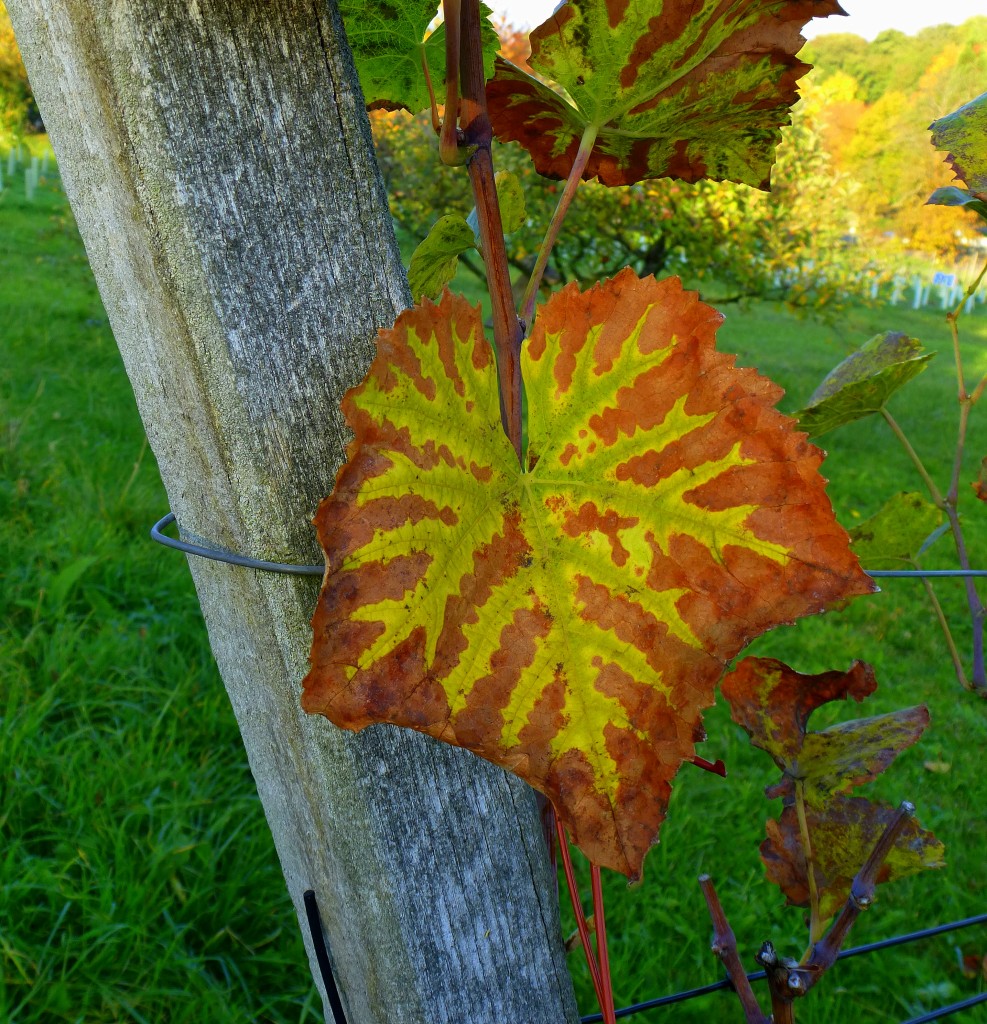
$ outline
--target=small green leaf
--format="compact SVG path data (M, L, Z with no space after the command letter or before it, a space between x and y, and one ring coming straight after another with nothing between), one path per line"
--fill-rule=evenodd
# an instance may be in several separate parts
M523 187L519 178L512 171L497 171L495 177L497 194L504 234L510 235L524 225L527 218ZM478 218L475 206L466 219L474 234L477 247L480 248Z
M978 198L969 191L955 186L945 186L935 190L926 202L926 205L938 205L954 207L958 206L967 208L987 219L987 202Z
M430 107L430 99L422 59L427 61L433 88L441 91L445 77L445 30L442 24L426 39L427 28L438 15L438 0L405 0L401 4L386 3L381 0L339 0L338 6L343 19L367 105L371 108L404 109L417 113ZM499 43L496 31L489 20L490 9L481 4L485 78L493 75L493 63Z
M455 275L460 255L476 245L473 230L464 218L458 215L445 215L433 226L428 235L417 247L411 259L408 273L410 286L415 300L420 301L422 297L436 298Z
M886 568L888 562L914 561L925 542L941 523L943 516L940 510L916 492L902 492L891 497L877 513L850 531L853 549L866 568Z
M949 150L946 159L958 179L965 183L975 199L987 200L987 92L951 113L933 122L930 126L933 144L937 150Z
M935 353L925 353L920 342L899 332L887 332L872 338L835 368L823 381L798 416L802 428L812 437L882 410L893 394L924 369Z

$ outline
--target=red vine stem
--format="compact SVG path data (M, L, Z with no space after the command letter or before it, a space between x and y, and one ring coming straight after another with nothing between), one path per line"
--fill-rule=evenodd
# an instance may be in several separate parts
M600 970L591 942L587 922L579 894L567 836L558 815L555 814L555 825L567 888L576 921L577 929L590 972L592 982L602 1011L604 1004L604 1000Z
M459 81L460 89L459 117L462 133L458 138L467 151L468 167L477 213L481 245L492 309L493 329L499 379L502 423L520 462L522 443L520 353L522 337L522 328L515 309L505 242L497 195L491 154L492 132L486 105L479 0L466 0L459 25L460 45ZM444 10L459 9L459 0L444 0ZM451 117L447 109L446 122Z
M539 287L548 263L548 259L560 233L563 222L582 178L583 173L594 146L598 131L596 125L588 125L584 132L571 170L547 231L520 304L521 318L529 331L533 320Z
M591 878L594 924L602 992L601 1009L605 1024L616 1024L616 1020L612 982L609 963L601 873L599 866L592 864L591 869Z

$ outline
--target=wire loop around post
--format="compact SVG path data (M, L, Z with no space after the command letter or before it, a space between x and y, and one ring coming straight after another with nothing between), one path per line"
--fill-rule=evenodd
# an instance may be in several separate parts
M165 546L204 558L262 571L294 575L323 576L325 571L325 565L301 565L260 560L214 547L197 544L166 536L163 531L177 521L174 513L170 512L151 527L150 533L151 539Z

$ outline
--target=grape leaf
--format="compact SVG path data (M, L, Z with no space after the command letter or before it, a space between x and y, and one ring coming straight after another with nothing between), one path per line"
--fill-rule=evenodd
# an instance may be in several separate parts
M453 214L443 216L433 225L425 239L419 244L411 258L408 271L409 285L415 301L425 297L435 300L456 274L460 255L473 248L481 249L476 207L466 218ZM495 175L498 203L500 208L503 232L508 236L525 222L526 216L523 190L519 179L509 171L500 171Z
M971 485L977 497L983 501L987 501L987 456L982 460L977 479L973 481Z
M876 778L905 749L915 743L929 723L928 710L921 706L837 725L821 731L807 731L807 721L812 712L823 704L852 697L860 702L877 688L872 667L857 661L847 673L829 672L818 675L803 675L774 659L746 657L724 681L721 691L729 704L734 721L747 732L753 745L768 752L783 773L783 781L766 789L768 797L792 798L797 783L807 803L824 808L831 797Z
M673 776L702 736L701 717L725 664L749 639L776 625L872 590L832 513L818 469L823 455L772 408L781 390L713 348L720 317L673 278L660 282L627 271L584 293L570 284L542 307L522 359L529 409L527 462L523 471L501 428L493 351L483 335L479 311L453 295L406 312L378 338L378 353L365 382L346 396L343 409L355 435L333 494L321 504L316 521L328 566L314 622L312 668L304 683L303 706L353 730L384 721L419 729L514 771L550 797L574 840L592 861L637 877L666 811Z
M525 222L527 218L523 185L517 175L503 170L495 173L497 197L502 221L503 234L509 235L518 230ZM474 233L476 245L480 247L480 237L478 215L475 206L466 219Z
M596 139L583 178L597 177L606 185L626 185L650 177L672 177L691 182L704 178L726 179L766 188L782 124L788 124L790 108L797 98L796 83L810 68L794 56L804 42L799 31L809 19L843 12L835 0L756 0L752 3L688 0L628 4L627 0L569 0L531 34L530 68L566 91L565 96L500 58L488 87L488 102L495 133L504 141L517 141L532 155L538 172L549 177L567 177L585 132Z
M967 186L974 199L987 201L987 92L949 114L931 123L932 142L937 150L949 150L946 159L956 177Z
M987 220L987 202L967 190L954 186L946 186L935 189L927 201L926 205L960 206L966 207Z
M920 342L899 332L887 332L872 338L830 372L811 397L808 406L797 414L802 428L813 437L881 410L893 394L923 370L936 353L924 353Z
M942 512L917 492L902 492L891 497L877 513L850 531L853 548L861 562L868 569L887 568L889 563L912 562L928 539L944 519Z
M806 821L812 844L814 876L819 898L819 919L824 922L833 916L846 902L854 877L897 812L894 807L855 797L835 796L824 808L806 807ZM760 847L768 878L781 889L790 905L804 907L811 903L808 875L797 811L793 805L787 805L778 820L767 821L767 838ZM912 818L907 823L878 873L876 882L884 883L925 870L944 867L944 845Z
M436 17L440 6L437 0L405 0L399 4L374 0L339 0L338 7L342 16L366 102L370 109L405 109L417 113L430 107L431 103L422 61L427 62L433 88L438 90L437 98L441 104L445 77L445 32L443 24L426 38L427 28ZM485 76L489 78L493 72L493 61L500 42L489 19L490 8L481 5Z
M454 214L441 217L433 226L426 237L419 245L412 256L408 272L409 284L413 296L417 301L423 297L436 298L456 274L460 255L475 246L476 242L473 229L463 217Z
M929 723L928 710L922 706L836 725L820 731L807 731L808 716L823 704L852 697L860 702L877 688L871 667L857 661L847 673L800 674L775 659L747 658L723 681L722 690L734 720L750 735L752 744L768 752L783 773L782 781L766 788L768 798L782 797L785 806L779 820L767 822L768 838L760 849L770 880L779 885L792 905L804 906L810 903L810 890L798 801L805 818L813 859L813 873L819 897L819 918L826 921L845 902L853 879L896 812L894 808L845 794L852 788L873 780L905 749L915 743ZM910 820L878 875L877 882L885 881L942 864L942 844Z

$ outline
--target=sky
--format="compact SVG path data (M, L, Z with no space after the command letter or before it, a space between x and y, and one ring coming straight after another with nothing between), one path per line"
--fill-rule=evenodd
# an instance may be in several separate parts
M802 31L806 38L833 32L851 32L870 40L883 30L893 28L911 35L922 28L943 23L959 24L973 16L987 14L987 3L982 0L874 0L841 0L843 7L850 16L814 20ZM554 10L557 0L486 0L497 14L503 14L509 22L520 27L532 27L540 23Z

